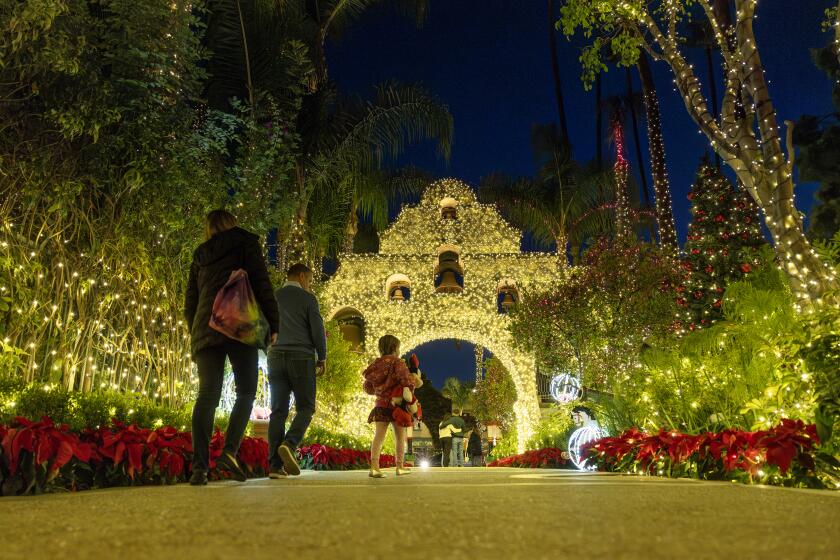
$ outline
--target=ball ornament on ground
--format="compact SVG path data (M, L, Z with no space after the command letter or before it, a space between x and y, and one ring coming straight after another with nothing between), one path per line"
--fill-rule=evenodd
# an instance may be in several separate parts
M597 425L590 425L581 427L574 431L570 437L568 444L568 453L573 464L580 470L594 470L596 466L590 466L588 459L583 458L581 450L585 444L590 443L606 436L606 432Z

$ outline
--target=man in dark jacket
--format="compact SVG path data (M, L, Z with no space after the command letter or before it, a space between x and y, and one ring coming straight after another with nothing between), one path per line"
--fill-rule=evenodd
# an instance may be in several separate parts
M238 480L245 480L245 475L235 458L250 417L258 381L258 348L227 337L209 326L213 306L217 293L227 282L233 271L243 269L247 272L251 286L262 313L268 323L271 341L275 338L278 330L278 311L258 236L236 226L236 219L228 212L216 209L207 216L207 240L194 252L185 299L185 316L191 335L191 353L198 370L199 388L192 416L193 458L193 475L190 482L195 485L206 485L209 456L209 446L215 414L223 387L225 359L229 359L233 370L237 397L231 413L223 453L217 462L220 467L228 471Z
M452 437L452 453L451 466L456 467L464 467L464 439L466 428L465 422L461 416L457 414L453 414L446 422L451 425Z
M305 264L295 264L288 270L286 283L274 293L281 313L277 342L271 346L268 353L268 364L272 410L269 424L270 478L281 478L288 474L299 475L300 469L296 459L296 449L311 421L315 411L316 377L323 373L326 359L326 335L317 300L311 292L312 271ZM287 433L285 428L290 406L290 397L294 394L296 414Z

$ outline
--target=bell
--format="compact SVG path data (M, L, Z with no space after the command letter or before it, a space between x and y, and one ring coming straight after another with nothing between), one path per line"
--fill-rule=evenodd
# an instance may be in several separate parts
M397 287L392 291L391 300L394 301L405 301L403 291L401 287Z
M505 291L503 299L501 303L502 308L507 312L514 304L515 306L515 301L510 291Z
M358 349L362 346L363 338L363 332L359 325L354 322L340 323L340 331L345 341L349 342L354 350Z
M442 293L457 293L462 291L461 287L457 282L454 270L444 270L442 274L440 282L436 289L437 292Z

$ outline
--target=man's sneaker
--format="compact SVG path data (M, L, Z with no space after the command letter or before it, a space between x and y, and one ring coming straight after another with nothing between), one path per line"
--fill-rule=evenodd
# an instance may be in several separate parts
M289 475L298 476L301 472L295 454L295 450L288 443L282 443L277 450L278 454L283 462L285 472Z
M241 482L245 482L247 479L247 475L238 463L235 457L229 452L223 452L216 462L217 468L220 468L230 473L232 479Z
M200 486L207 485L208 481L207 474L207 470L195 469L193 472L189 481L190 485L196 486Z
M288 475L284 468L282 467L279 468L271 467L268 475L270 479L278 480L281 479L285 479Z

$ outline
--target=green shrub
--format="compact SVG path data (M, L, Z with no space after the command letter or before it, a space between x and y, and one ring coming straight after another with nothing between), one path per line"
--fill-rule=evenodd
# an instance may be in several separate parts
M0 376L0 424L7 424L18 416L38 421L43 415L49 417L57 424L66 424L76 431L108 424L113 420L126 424L135 424L144 428L153 428L163 426L172 426L181 431L189 431L191 426L192 402L177 408L173 408L138 394L107 390L84 393L70 391L53 385L35 384L24 386L13 379ZM228 426L228 414L217 414L215 426L223 430Z
M359 438L339 433L329 431L323 428L315 426L311 426L307 431L301 445L310 445L316 443L336 448L347 448L363 450L370 447L371 443L370 439Z
M574 403L560 405L555 405L549 413L541 419L535 430L534 434L526 443L526 450L534 450L550 448L566 449L569 435L574 426L574 422L572 416L572 410Z
M488 456L488 462L493 460L502 458L517 454L518 452L518 436L515 427L513 427L504 434L502 438L498 439L495 446Z

